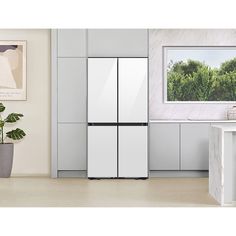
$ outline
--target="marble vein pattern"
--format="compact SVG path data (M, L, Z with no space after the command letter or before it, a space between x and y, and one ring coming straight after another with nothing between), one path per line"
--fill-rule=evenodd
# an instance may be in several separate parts
M222 159L223 155L223 133L222 129L215 127L211 127L210 129L209 150L209 193L221 204L223 204L223 167L223 163Z

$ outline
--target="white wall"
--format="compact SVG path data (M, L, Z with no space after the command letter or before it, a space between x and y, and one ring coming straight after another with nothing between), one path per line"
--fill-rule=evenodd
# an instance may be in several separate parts
M205 30L191 29L165 29L161 30L153 29L149 31L149 97L150 95L149 104L150 119L171 119L176 120L180 119L205 120L215 120L226 119L226 110L236 104L223 103L219 104L203 104L168 104L163 102L163 73L162 47L165 46L236 46L236 30L226 29L228 30L217 29Z
M27 134L26 138L15 145L14 161L12 175L50 175L50 30L21 30L19 29L15 30L0 30L0 40L27 40L27 101L2 101L6 107L5 114L12 112L16 112L23 113L25 117L14 127L18 127L24 129Z

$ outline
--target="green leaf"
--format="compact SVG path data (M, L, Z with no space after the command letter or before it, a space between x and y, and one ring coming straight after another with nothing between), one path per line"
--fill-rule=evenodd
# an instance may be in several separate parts
M9 123L13 123L20 119L20 117L23 117L23 114L14 113L10 113L12 114L9 114L5 120L5 122Z
M3 112L5 110L5 106L1 103L0 104L0 112Z
M4 127L5 122L2 120L0 120L0 128Z
M21 139L26 135L24 131L18 128L17 129L7 132L6 135L7 137L12 139L15 140L19 140Z

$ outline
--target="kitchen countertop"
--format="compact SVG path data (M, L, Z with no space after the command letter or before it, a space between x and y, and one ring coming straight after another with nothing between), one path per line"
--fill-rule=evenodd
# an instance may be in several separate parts
M217 128L222 129L222 131L227 131L225 132L229 131L227 132L232 132L236 131L236 125L232 125L222 124L220 125L212 125L212 127L216 127Z

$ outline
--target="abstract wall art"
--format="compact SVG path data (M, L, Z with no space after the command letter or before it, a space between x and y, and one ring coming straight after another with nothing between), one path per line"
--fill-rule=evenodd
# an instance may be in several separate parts
M26 41L0 41L0 100L26 100Z

